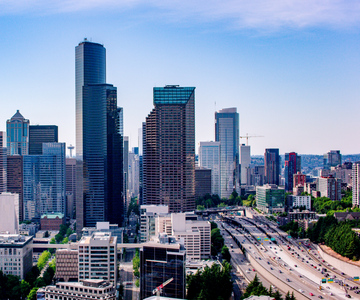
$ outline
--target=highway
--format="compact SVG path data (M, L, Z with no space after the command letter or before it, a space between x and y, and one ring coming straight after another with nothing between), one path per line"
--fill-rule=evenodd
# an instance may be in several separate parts
M282 288L283 292L292 291L296 291L306 298L310 299L314 298L335 299L347 299L346 295L350 294L352 298L359 299L359 295L349 291L345 292L344 288L335 282L340 277L332 272L331 266L318 259L318 255L309 250L303 245L296 244L295 241L288 241L286 233L281 231L270 224L265 224L265 220L257 221L242 217L233 217L230 224L223 223L224 227L232 236L263 269L272 274L289 288ZM321 284L321 279L327 274L329 274L328 278L334 278L334 283L331 283ZM276 239L279 242L278 246L271 241L269 236ZM350 285L357 286L353 281ZM254 270L253 266L247 269ZM323 289L319 290L320 283ZM261 229L265 229L265 234ZM226 242L228 245L232 243Z

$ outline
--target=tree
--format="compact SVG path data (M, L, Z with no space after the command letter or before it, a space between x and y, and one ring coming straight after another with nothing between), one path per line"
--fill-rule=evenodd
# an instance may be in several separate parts
M35 281L39 275L40 273L40 272L37 266L33 266L27 273L25 277L25 281L29 283L31 287L32 286L33 286ZM0 284L1 286L1 281Z
M39 277L35 280L34 285L34 286L38 288L46 286L46 285L45 281L43 277Z
M27 300L36 300L37 297L36 296L37 291L39 288L37 287L35 287L32 289L31 290L28 296L27 295Z
M211 230L211 242L212 244L215 248L217 252L219 252L224 244L224 240L220 232L220 230L219 228L215 228Z
M140 271L139 273L140 264L139 251L137 248L135 255L133 259L133 269L134 275L135 277L139 277L140 275Z
M222 248L221 252L222 256L222 258L226 260L226 261L230 263L231 256L229 250L229 249L225 244Z
M20 291L21 297L22 299L26 299L26 297L29 293L31 289L31 287L29 283L24 280L23 279L20 283Z
M47 262L51 256L50 252L46 250L39 256L39 258L37 263L37 267L38 267L40 271L44 268Z

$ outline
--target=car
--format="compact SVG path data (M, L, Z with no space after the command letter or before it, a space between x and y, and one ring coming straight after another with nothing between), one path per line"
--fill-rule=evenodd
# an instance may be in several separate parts
M290 282L290 279L289 278L285 279L288 281L286 282Z
M302 278L302 275L299 274L299 277Z
M344 295L348 298L351 298L351 295L348 294Z
M272 269L274 268L270 267L271 270L274 270Z
M314 294L310 292L309 294L310 296L314 296Z
M320 295L319 294L318 298L322 299L324 298Z
M296 267L297 267L297 265L293 265Z

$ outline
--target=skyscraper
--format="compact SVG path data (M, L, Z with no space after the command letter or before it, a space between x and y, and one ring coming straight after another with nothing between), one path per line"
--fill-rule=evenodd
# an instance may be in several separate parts
M7 156L7 192L19 194L19 221L23 221L24 219L23 193L23 156L19 155L14 155L10 156Z
M326 169L330 170L331 167L334 167L342 164L342 157L340 151L341 150L332 150L325 154L324 155L324 160L323 158L324 165L324 169Z
M264 159L265 169L265 183L279 185L280 179L279 181L280 169L280 162L279 149L275 148L276 149L265 149Z
M236 108L226 108L215 113L215 140L220 142L220 198L228 198L235 189L239 193L239 120L239 115Z
M23 184L24 220L40 219L41 215L54 212L66 215L66 199L65 194L66 190L65 163L65 143L43 143L43 155L29 155L23 156Z
M293 175L297 173L297 172L301 172L301 156L297 155L297 153L293 152L289 153L285 153L285 170L284 174L285 180L285 191L293 192Z
M144 186L144 204L160 204L169 205L169 212L181 212L190 211L195 209L195 92L195 87L180 87L176 85L168 85L162 88L154 88L153 93L155 106L146 119L144 142L143 174Z
M353 207L359 207L360 205L360 161L353 163L352 168L352 203Z
M0 193L8 191L7 190L7 154L6 147L4 147L5 136L5 132L0 131Z
M248 184L247 180L247 176L248 170L250 167L251 159L250 150L250 146L243 144L240 147L240 156L241 174L241 185L246 185Z
M29 128L29 155L41 155L42 153L42 144L45 143L57 143L58 141L58 126L54 125L30 125Z
M11 119L7 121L7 151L8 155L27 155L29 148L29 120L25 119L20 113L18 109L17 111Z
M95 226L97 221L109 221L113 223L121 224L123 211L122 190L122 139L120 133L120 123L117 105L117 89L106 82L106 51L103 45L90 42L85 39L76 48L76 144L77 176L76 207L77 229L79 234L84 226Z
M216 194L220 196L220 142L200 142L199 153L199 157L200 167L211 169L211 193Z

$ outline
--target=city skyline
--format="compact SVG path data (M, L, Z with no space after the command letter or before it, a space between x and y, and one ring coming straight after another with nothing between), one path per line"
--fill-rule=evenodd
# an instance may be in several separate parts
M355 1L295 2L287 6L281 1L265 6L262 1L252 4L225 2L221 4L212 2L205 7L202 2L192 3L185 1L175 4L156 1L131 3L119 1L65 3L54 1L50 3L36 1L12 3L8 1L0 3L1 64L5 70L0 78L2 85L0 97L6 104L0 114L0 130L5 131L6 122L18 109L31 125L59 125L59 142L75 145L75 92L73 83L75 75L74 47L85 37L106 47L108 58L112 63L107 66L107 81L118 87L118 105L124 108L124 134L129 137L130 148L137 146L138 131L152 107L152 88L173 84L197 87L196 118L196 152L200 141L215 141L214 112L224 108L237 107L240 117L240 135L261 135L265 137L249 139L252 155L262 155L265 148L279 148L281 153L294 151L300 154L323 154L332 149L339 149L344 154L360 153L360 141L353 138L352 128L360 126L356 113L359 108L360 44L358 37L360 10Z

